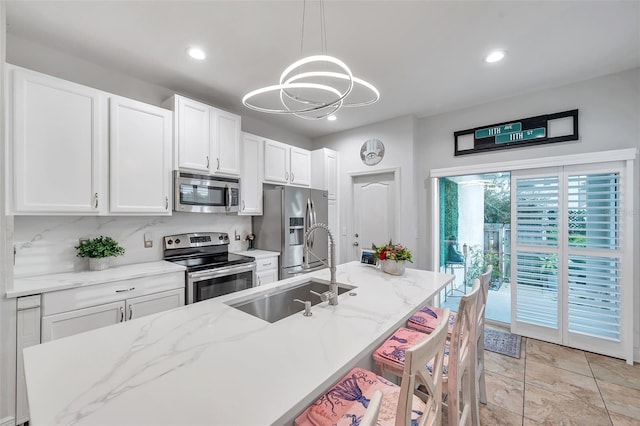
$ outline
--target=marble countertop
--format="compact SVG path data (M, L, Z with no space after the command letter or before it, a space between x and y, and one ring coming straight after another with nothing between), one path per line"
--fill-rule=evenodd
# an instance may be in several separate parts
M105 425L204 425L259 425L288 423L317 397L356 364L362 356L370 353L414 312L454 278L450 275L408 268L403 276L397 277L352 261L337 267L337 282L358 287L339 296L339 304L331 307L325 302L312 307L313 317L303 317L301 312L271 324L223 303L294 285L313 277L328 280L330 272L326 269L232 294L24 349L24 361L32 425L68 424Z
M85 271L51 274L30 277L16 278L13 283L13 288L6 291L6 298L15 298L30 295L79 287L99 284L175 272L184 271L186 267L165 261L154 261L113 267L100 271Z
M279 256L280 254L279 252L262 250L258 249L254 249L256 250L249 250L237 252L233 252L240 255L242 255L252 257L256 259L261 259L267 257Z

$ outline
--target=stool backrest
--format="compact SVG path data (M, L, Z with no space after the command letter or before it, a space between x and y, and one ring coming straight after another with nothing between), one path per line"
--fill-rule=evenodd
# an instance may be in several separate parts
M476 315L477 319L477 334L478 339L483 333L485 318L486 306L488 295L493 266L492 265L488 265L486 272L480 275L479 279L480 291L478 298L477 305Z
M383 395L382 391L378 390L371 396L367 409L365 413L361 419L359 425L362 426L376 426Z
M449 424L465 423L471 419L473 409L471 400L472 392L471 386L475 386L475 366L476 362L475 355L477 315L476 317L477 304L481 288L480 281L476 279L470 293L461 297L456 320L451 334L448 371L448 408Z
M442 315L443 320L427 338L407 350L405 354L405 362L401 384L401 388L396 417L396 426L411 425L411 408L415 387L419 384L425 385L428 398L424 412L419 421L418 425L440 425L441 421L442 409L443 366L445 346L448 328L449 309L445 309ZM425 366L433 359L433 374L429 374Z

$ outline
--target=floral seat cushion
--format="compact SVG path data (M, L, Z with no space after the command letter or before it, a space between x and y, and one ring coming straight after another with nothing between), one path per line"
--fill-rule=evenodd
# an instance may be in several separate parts
M378 390L382 391L383 396L378 417L378 425L395 425L395 418L400 391L400 387L367 370L359 368L354 368L335 385L313 404L295 419L295 424L299 426L327 426L331 425L346 426L358 425L368 406L371 397ZM425 404L418 398L414 396L412 408L412 424L417 424L417 421L424 412Z
M429 334L435 330L442 320L442 317L444 310L436 307L428 306L424 306L409 319L407 325L410 328ZM451 334L457 316L457 312L451 312L449 316L448 334Z
M373 357L375 361L393 365L395 367L401 370L404 368L405 356L406 350L411 347L427 338L427 334L406 328L400 328L389 338L374 352Z

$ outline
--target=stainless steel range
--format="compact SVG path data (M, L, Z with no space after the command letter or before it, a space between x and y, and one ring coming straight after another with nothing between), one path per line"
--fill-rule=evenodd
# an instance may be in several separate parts
M213 232L203 232L164 236L164 260L176 263L186 267L186 303L189 304L253 287L256 264L253 258L228 252L229 238L227 233Z

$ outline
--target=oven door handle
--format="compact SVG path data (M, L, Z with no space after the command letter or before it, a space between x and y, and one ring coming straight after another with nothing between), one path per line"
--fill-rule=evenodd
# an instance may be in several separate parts
M255 262L244 265L225 268L212 269L203 271L194 272L188 273L190 281L203 280L217 278L222 276L226 276L255 270Z

